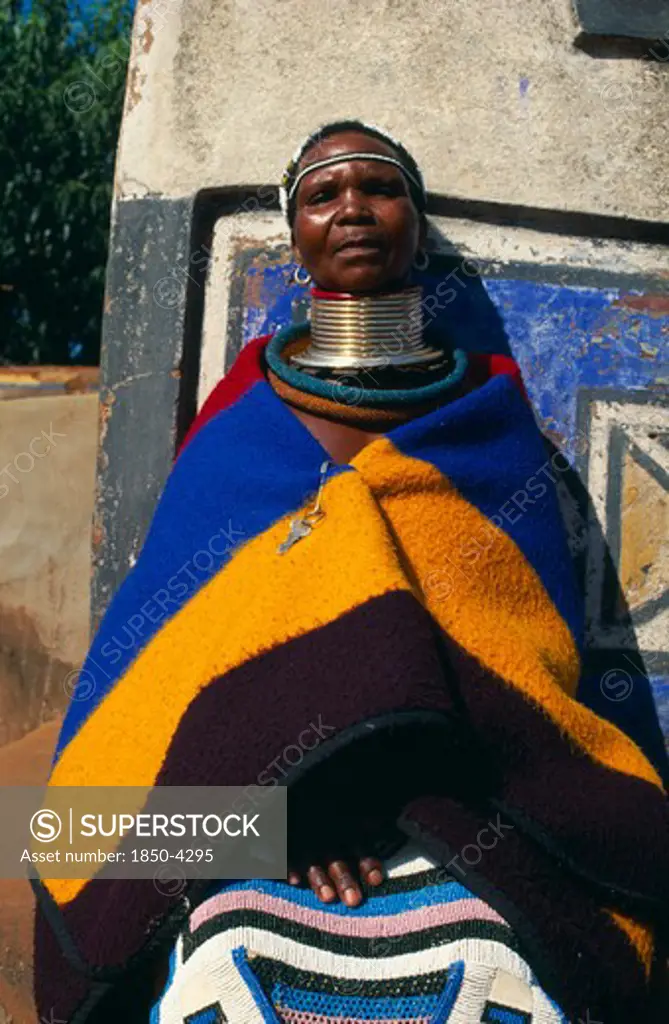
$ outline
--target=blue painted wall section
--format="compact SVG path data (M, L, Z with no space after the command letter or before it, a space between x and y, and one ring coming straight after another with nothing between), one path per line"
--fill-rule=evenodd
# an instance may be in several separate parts
M566 484L581 512L581 526L572 524L575 560L586 587L584 542L587 497L588 395L634 395L636 401L663 402L669 391L669 279L648 279L569 267L489 264L444 255L433 258L429 271L415 276L423 286L426 330L447 337L453 345L469 350L511 353L519 363L537 416L546 436L565 453L573 467L572 484ZM669 738L669 652L665 651L593 651L583 699L627 730L657 759L663 757L656 714L666 742ZM227 358L228 367L241 347L256 336L269 333L291 321L307 318L309 289L295 285L288 247L269 251L246 248L236 254L230 300ZM620 666L635 678L635 693L622 702L605 692L600 679Z
M581 388L603 387L656 389L660 392L669 390L669 281L665 282L666 295L649 296L646 292L537 281L498 274L482 278L480 286L460 275L467 285L453 302L442 301L430 324L432 330L443 330L456 345L472 351L511 352L520 365L535 408L545 428L558 437L572 438L576 429L577 396ZM257 271L249 267L244 308L243 343L282 326L307 309L307 290L293 284L285 266L280 265ZM419 278L427 295L442 278ZM491 309L482 309L481 285Z

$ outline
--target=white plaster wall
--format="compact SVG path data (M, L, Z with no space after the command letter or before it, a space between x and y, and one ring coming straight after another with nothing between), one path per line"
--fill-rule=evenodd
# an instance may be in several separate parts
M578 30L570 0L375 0L153 0L139 1L127 100L117 171L117 194L122 198L152 194L177 197L210 186L275 182L298 141L323 121L342 116L361 116L388 127L411 148L424 169L430 190L452 196L664 220L669 202L669 118L669 78L666 66L653 61L591 58L573 46Z

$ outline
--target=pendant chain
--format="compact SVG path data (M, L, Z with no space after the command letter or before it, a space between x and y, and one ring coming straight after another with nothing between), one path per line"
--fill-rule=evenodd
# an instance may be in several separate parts
M291 548L300 540L309 535L314 527L326 515L321 505L321 500L326 477L329 469L334 463L330 460L326 460L321 464L319 485L313 508L309 509L301 516L295 518L291 521L288 536L277 548L277 553L283 554Z

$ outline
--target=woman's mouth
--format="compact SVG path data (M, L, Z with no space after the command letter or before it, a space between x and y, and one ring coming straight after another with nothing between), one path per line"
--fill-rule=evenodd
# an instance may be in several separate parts
M378 256L382 253L382 247L380 243L375 241L361 240L356 240L345 243L336 250L336 255L340 255L347 258L365 256L363 257Z

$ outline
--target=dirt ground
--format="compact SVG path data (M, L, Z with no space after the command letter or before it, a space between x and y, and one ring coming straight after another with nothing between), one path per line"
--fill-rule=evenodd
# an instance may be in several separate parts
M27 881L0 879L0 1024L38 1024L32 998L32 939L33 905L32 892ZM0 747L0 785L40 785L47 779L52 755L57 739L60 722L54 721L44 725L15 742Z

